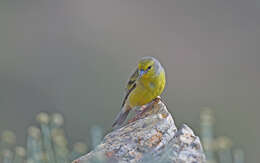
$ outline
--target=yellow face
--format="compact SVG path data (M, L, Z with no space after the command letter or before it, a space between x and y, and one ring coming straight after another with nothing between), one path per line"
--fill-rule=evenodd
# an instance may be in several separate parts
M148 78L154 76L155 72L155 67L154 65L155 61L153 59L149 57L150 58L145 58L139 61L138 65L138 69L139 77L144 78Z

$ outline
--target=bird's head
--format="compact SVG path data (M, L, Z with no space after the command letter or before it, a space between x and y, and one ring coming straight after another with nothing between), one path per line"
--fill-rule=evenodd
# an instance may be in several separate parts
M162 68L158 60L157 61L154 57L146 56L148 57L143 57L138 63L138 73L140 78L147 78L152 77L160 73L160 71Z

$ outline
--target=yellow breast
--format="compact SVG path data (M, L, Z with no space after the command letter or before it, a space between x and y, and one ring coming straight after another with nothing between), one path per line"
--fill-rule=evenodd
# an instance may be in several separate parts
M141 106L146 104L150 102L162 93L164 89L166 80L165 79L165 74L163 70L160 74L152 78L146 78L140 79L137 83L136 87L130 94L127 101L130 106L132 107Z

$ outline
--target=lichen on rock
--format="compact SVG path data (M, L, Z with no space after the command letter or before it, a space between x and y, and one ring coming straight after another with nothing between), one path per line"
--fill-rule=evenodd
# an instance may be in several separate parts
M140 116L126 125L107 134L101 143L94 150L74 161L74 163L103 162L117 162L124 163L129 162L133 163L138 162L176 162L181 163L183 162L188 163L205 162L205 158L201 144L199 139L187 125L182 125L178 131L177 128L171 115L163 102L160 101L154 104L151 109L145 112Z

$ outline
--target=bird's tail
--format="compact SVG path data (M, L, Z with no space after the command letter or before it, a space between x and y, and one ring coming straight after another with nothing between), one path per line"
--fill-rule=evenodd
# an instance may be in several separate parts
M120 112L118 114L113 124L112 125L113 128L117 128L117 127L121 126L127 117L128 113L129 113L130 109L126 109L125 107L123 108L122 108Z

